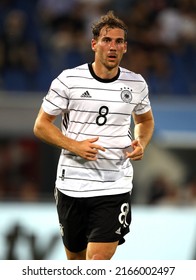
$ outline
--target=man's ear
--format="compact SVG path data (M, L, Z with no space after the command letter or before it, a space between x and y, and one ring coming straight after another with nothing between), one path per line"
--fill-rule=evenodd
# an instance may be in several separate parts
M91 42L91 47L94 52L96 49L96 45L97 41L94 39L92 39Z
M128 52L127 51L127 43L126 41L125 46L124 53Z

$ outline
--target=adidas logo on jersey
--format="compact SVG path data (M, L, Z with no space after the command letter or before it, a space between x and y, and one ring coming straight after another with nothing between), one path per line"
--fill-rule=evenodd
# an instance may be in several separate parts
M83 97L88 98L92 98L92 97L88 91L86 91L80 96Z

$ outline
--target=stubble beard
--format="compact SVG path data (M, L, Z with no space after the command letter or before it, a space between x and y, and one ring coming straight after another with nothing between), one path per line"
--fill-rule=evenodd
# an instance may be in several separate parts
M115 61L117 62L104 62L103 64L107 70L111 71L112 70L119 67L119 62Z

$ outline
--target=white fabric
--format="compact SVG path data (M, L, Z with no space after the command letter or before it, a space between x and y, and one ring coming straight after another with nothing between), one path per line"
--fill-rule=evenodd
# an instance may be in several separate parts
M52 115L62 114L62 130L65 135L78 141L99 136L99 140L95 143L105 147L106 152L99 152L97 161L91 161L85 160L65 150L62 150L59 161L56 182L56 187L69 196L80 197L85 197L123 193L131 191L132 189L133 168L129 159L125 159L124 153L126 148L130 146L131 142L131 134L130 130L131 122L131 115L133 111L137 114L145 113L151 109L148 97L148 87L143 77L120 67L120 76L112 80L102 80L95 77L89 69L88 63L81 66L63 71L52 83L49 91L44 100L42 105L45 112Z

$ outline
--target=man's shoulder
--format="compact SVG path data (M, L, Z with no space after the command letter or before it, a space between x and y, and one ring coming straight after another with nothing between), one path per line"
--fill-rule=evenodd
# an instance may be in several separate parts
M87 63L72 68L68 68L62 71L52 82L54 84L61 85L65 86L69 88L76 85L78 83L85 82L85 80L90 78L90 77L88 65Z
M120 78L122 79L138 82L145 82L145 80L141 74L137 73L134 72L128 69L121 67L120 68L120 74L121 72Z
M88 71L88 64L86 63L72 68L68 68L62 71L60 75L67 76L75 75L79 75L84 73Z

